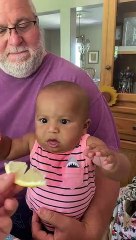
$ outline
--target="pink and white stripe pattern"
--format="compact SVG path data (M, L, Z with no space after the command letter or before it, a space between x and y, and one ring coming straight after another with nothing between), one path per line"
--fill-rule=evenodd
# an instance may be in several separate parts
M51 210L59 212L75 218L80 219L88 207L90 202L94 195L95 191L95 167L92 162L85 158L83 153L86 146L86 141L89 135L87 134L82 137L82 138L78 146L73 150L65 153L55 154L50 153L41 148L36 140L30 156L31 166L36 168L40 170L45 176L46 181L47 185L42 187L34 188L28 188L26 197L28 205L31 209L37 211L41 207L45 207ZM68 166L68 162L70 158L75 160L78 164L78 167L72 167Z

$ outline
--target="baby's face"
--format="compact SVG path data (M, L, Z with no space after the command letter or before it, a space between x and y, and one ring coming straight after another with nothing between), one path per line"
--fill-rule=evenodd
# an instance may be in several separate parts
M37 105L35 122L36 128L36 135L38 143L46 150L50 152L56 153L69 151L75 147L79 142L80 138L86 131L84 126L85 122L81 116L79 105L76 99L68 94L61 94L61 96L55 92L50 92L46 91L38 97Z

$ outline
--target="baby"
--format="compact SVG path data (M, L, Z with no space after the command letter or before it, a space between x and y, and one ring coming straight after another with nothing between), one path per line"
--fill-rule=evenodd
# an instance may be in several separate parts
M35 125L35 133L29 133L20 138L11 140L9 137L1 137L0 148L0 159L12 160L30 154L30 160L31 166L40 170L45 176L47 185L42 187L34 188L28 188L26 198L28 206L33 210L36 211L41 207L45 207L58 212L80 219L88 207L95 193L95 171L98 166L107 177L118 181L128 176L129 172L129 161L123 154L108 148L104 142L97 138L88 134L87 131L91 121L88 116L90 106L89 99L86 92L77 84L65 81L59 81L48 85L39 92L36 102ZM52 230L52 228L46 224L47 229Z

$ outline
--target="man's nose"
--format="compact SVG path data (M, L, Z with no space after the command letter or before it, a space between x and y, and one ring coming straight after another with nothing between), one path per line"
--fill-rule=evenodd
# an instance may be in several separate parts
M10 45L15 46L19 46L22 42L23 41L22 36L20 36L14 28L13 29L9 29L9 34L8 41Z

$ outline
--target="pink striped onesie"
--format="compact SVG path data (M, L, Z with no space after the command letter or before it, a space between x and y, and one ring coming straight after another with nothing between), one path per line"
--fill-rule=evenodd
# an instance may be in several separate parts
M34 167L40 170L45 176L46 182L46 186L34 188L28 188L26 197L27 203L30 209L37 211L40 207L44 207L49 209L55 211L62 213L68 216L75 217L76 219L80 219L88 207L90 202L94 195L95 191L95 167L91 161L85 157L83 153L86 147L86 142L89 135L85 134L81 139L79 145L74 148L74 149L64 153L55 154L45 151L36 141L31 152L30 157L31 167ZM50 229L48 225L46 223L46 227Z

